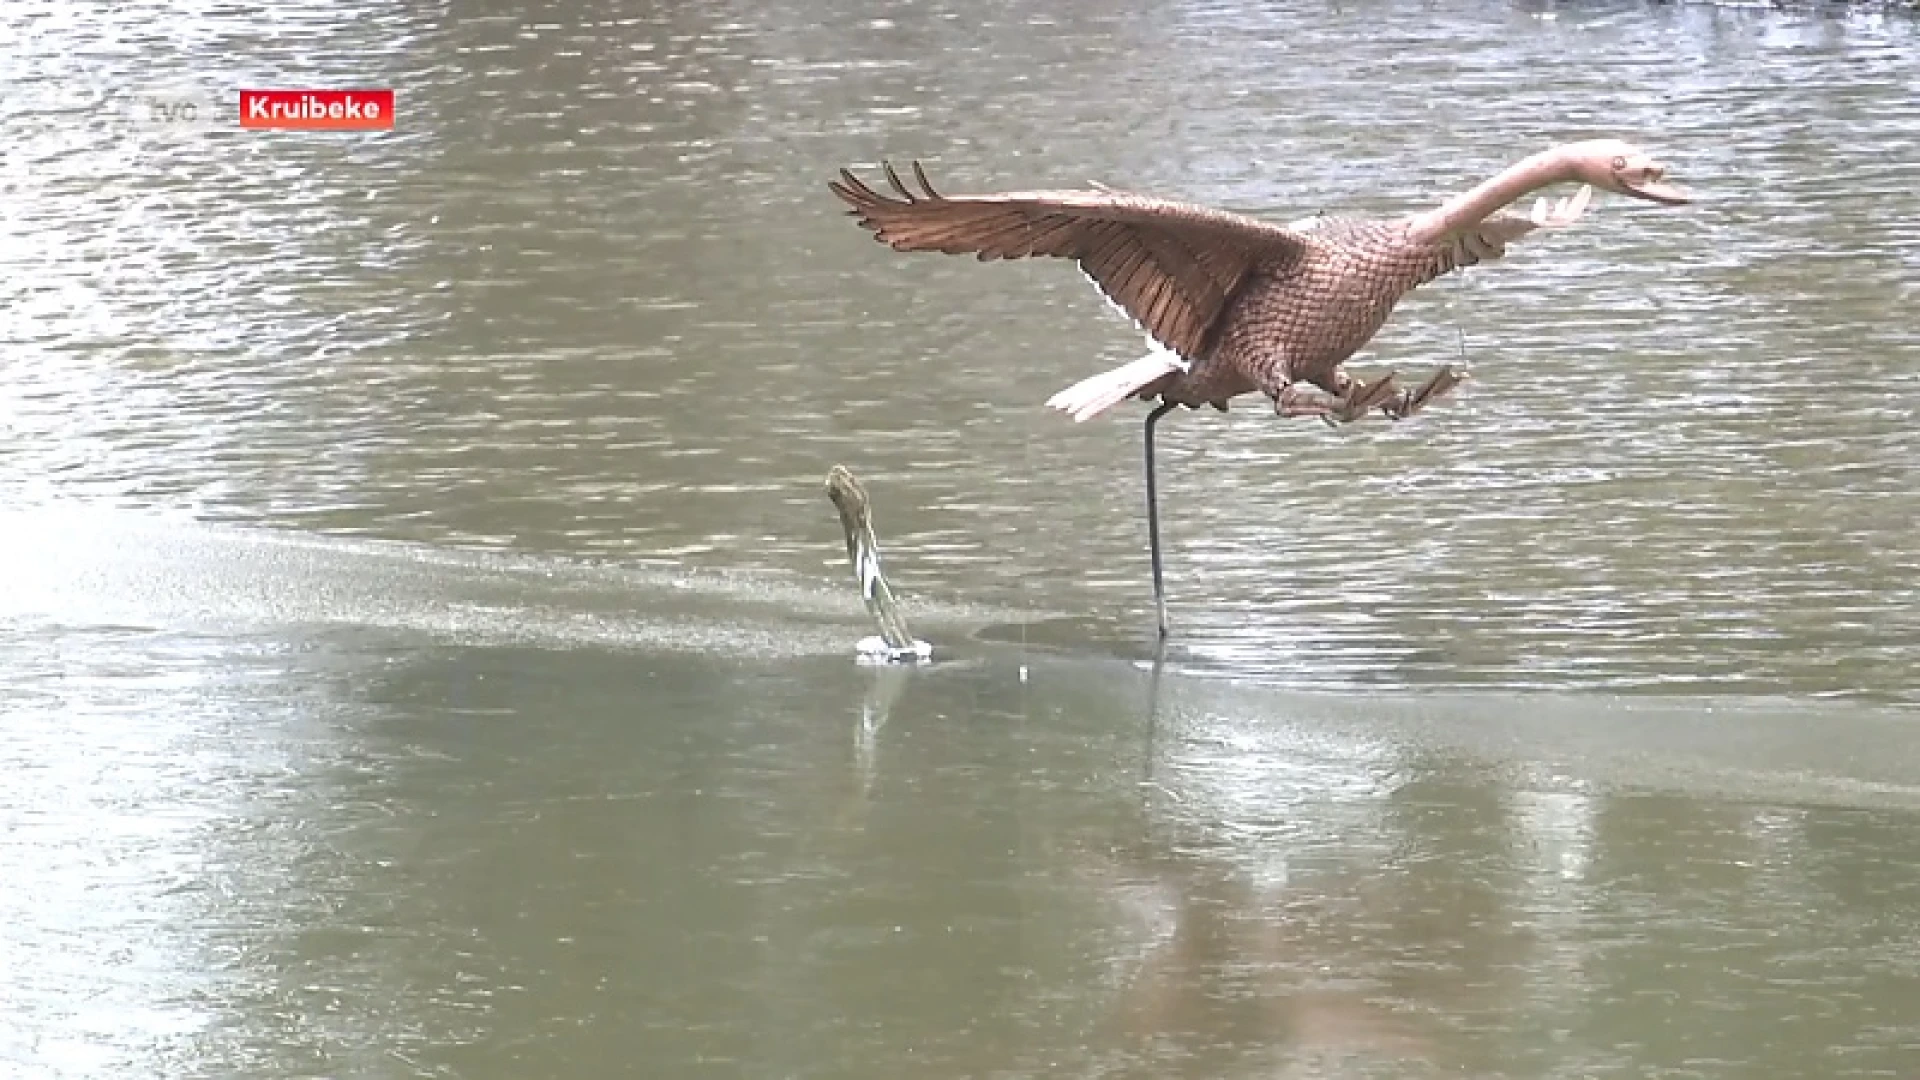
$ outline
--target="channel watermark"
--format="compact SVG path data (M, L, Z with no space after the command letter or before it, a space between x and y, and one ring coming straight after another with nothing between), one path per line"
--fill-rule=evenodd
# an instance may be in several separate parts
M239 126L254 129L349 131L358 130L388 130L394 127L395 92L390 89L351 89L329 90L297 89L242 89L238 95Z
M74 129L197 132L236 127L237 94L225 94L189 83L159 83L148 86L107 85L80 80L68 82L43 80L17 87L0 96L0 128L10 136L45 127Z
M119 94L116 111L137 130L146 133L190 135L216 130L236 128L237 94L230 92L222 94L195 87L180 86L129 89Z
M238 132L264 130L321 131L381 131L395 128L396 93L390 89L216 89L187 82L137 86L104 86L81 83L55 86L42 84L0 97L0 128L23 122L67 126L77 122L160 136L195 136L216 131Z

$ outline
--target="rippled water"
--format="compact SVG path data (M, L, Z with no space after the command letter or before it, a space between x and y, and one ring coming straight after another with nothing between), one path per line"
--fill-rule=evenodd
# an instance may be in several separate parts
M1649 146L1704 198L1680 213L1607 199L1578 230L1526 242L1506 261L1416 293L1357 366L1419 372L1464 350L1478 380L1447 408L1400 427L1282 423L1260 407L1176 418L1165 437L1171 593L1185 660L1295 682L1666 689L1916 698L1920 345L1910 313L1920 290L1920 58L1912 19L1685 7L1463 4L1396 19L1382 9L1179 3L1138 13L1005 2L981 8L702 5L679 10L422 8L348 19L317 8L270 36L236 17L81 19L49 4L18 35L7 78L72 83L146 79L110 50L178 35L162 70L203 78L351 79L403 87L405 121L382 137L142 136L14 109L5 218L4 492L10 500L62 497L193 509L211 518L524 551L675 558L701 568L773 568L819 582L838 557L816 485L830 463L845 462L874 482L897 577L919 594L1085 615L1087 637L1134 636L1148 618L1136 411L1077 428L1038 406L1053 389L1134 354L1139 341L1067 267L892 255L845 222L822 184L839 165L918 156L955 191L1102 181L1281 217L1319 210L1418 208L1553 140L1610 132ZM216 44L236 57L228 68L195 60Z
M1860 1076L1913 1074L1919 768L1907 727L1920 694L1920 24L1910 14L1625 3L1257 3L519 4L450 0L392 5L11 5L0 54L0 773L0 1068L30 1076ZM840 166L919 158L946 191L1112 184L1288 220L1312 212L1418 208L1558 139L1628 137L1656 153L1702 200L1674 212L1604 197L1581 225L1414 294L1356 368L1417 373L1465 354L1476 379L1417 421L1330 430L1259 406L1177 416L1161 427L1173 663L1153 681L1131 669L1151 631L1136 409L1076 427L1039 403L1141 346L1071 268L893 254L860 233L823 186ZM112 102L157 86L395 86L400 124L377 137L139 129ZM865 631L821 480L843 462L873 490L890 570L948 663L908 678L853 669L849 642Z

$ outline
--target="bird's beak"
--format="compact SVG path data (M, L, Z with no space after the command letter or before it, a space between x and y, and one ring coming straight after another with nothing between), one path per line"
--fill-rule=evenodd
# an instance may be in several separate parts
M1688 204L1693 201L1691 194L1681 187L1661 181L1651 181L1638 185L1633 185L1622 182L1621 188L1626 194L1662 205L1673 206Z

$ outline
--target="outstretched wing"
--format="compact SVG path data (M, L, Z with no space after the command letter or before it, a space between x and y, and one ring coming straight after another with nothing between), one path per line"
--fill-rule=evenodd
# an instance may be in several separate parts
M1107 297L1159 343L1191 361L1200 357L1212 328L1239 286L1257 266L1290 263L1303 255L1307 241L1289 229L1223 211L1112 190L1022 192L948 197L935 192L917 161L911 170L920 190L910 191L890 165L882 165L895 195L880 194L846 170L828 187L849 205L858 222L896 250L975 254L983 261L1041 256L1073 258Z
M1440 246L1444 265L1436 273L1442 273L1503 257L1509 244L1539 229L1561 228L1572 225L1583 216L1591 198L1592 189L1584 184L1578 191L1557 203L1551 203L1545 198L1538 199L1530 214L1523 215L1507 211L1497 212Z
M1452 271L1503 257L1509 244L1539 229L1563 228L1574 224L1583 216L1591 198L1591 187L1585 187L1555 204L1539 198L1528 215L1503 210L1430 247L1432 261L1419 285ZM1292 223L1287 228L1330 244L1363 247L1389 244L1404 236L1409 219L1395 221L1353 217L1319 216Z

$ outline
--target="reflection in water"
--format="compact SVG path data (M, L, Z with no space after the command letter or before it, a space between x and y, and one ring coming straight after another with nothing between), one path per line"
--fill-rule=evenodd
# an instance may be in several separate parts
M39 1074L569 1075L646 1059L663 1075L697 1075L720 1060L749 1075L1112 1075L1121 1076L1514 1075L1678 1068L1712 1058L1740 1075L1817 1075L1839 1052L1865 1076L1899 1063L1920 1040L1906 1004L1920 965L1920 851L1910 851L1920 764L1898 750L1901 717L1833 712L1808 731L1804 711L1693 713L1684 708L1582 711L1564 701L1307 698L1031 653L995 651L922 669L861 669L844 654L756 661L607 647L435 644L416 631L331 630L197 638L163 630L51 630L0 636L4 669L37 677L49 692L0 698L0 760L17 779L0 802L11 903L0 937L17 1011L0 1029L0 1055ZM1737 755L1715 733L1748 734Z
M1158 940L1128 978L1099 1034L1126 1062L1121 1072L1156 1076L1297 1075L1339 1065L1391 1062L1439 1069L1438 1049L1410 1023L1337 974L1303 972L1299 964L1315 950L1295 938L1300 905L1217 878L1200 868L1183 873L1165 868L1158 878L1165 896L1153 914L1163 923Z
M860 721L854 741L856 768L861 781L862 796L870 795L878 768L878 736L913 675L914 666L902 664L872 665L871 685L862 703Z
M1352 881L1313 880L1305 888L1271 872L1249 871L1227 853L1206 845L1150 840L1147 847L1123 857L1086 859L1088 883L1106 895L1115 926L1141 943L1115 957L1117 972L1110 1006L1094 1030L1096 1052L1122 1076L1322 1075L1325 1070L1397 1066L1396 1075L1438 1075L1450 1053L1422 1031L1422 1020L1364 970L1364 960L1352 954L1361 936L1376 931L1382 912L1351 893ZM1141 790L1178 803L1181 789L1149 781Z
M1920 886L1890 852L1910 812L1769 808L1652 793L1613 792L1577 766L1546 768L1411 745L1380 758L1371 777L1314 769L1341 734L1268 716L1258 728L1214 712L1227 698L1175 686L1157 707L1173 712L1170 738L1141 805L1143 844L1076 844L1083 880L1107 898L1108 934L1135 944L1116 949L1113 1005L1096 1030L1118 1075L1541 1075L1662 1062L1713 1062L1740 1075L1791 1075L1828 1069L1835 1053L1857 1062L1903 1060L1920 1047L1920 1029L1870 1003L1920 972L1920 955L1899 944L1884 965L1875 958L1901 931L1852 919ZM1871 861L1870 881L1832 877L1834 842ZM1696 1009L1735 996L1771 1004L1705 1021Z

